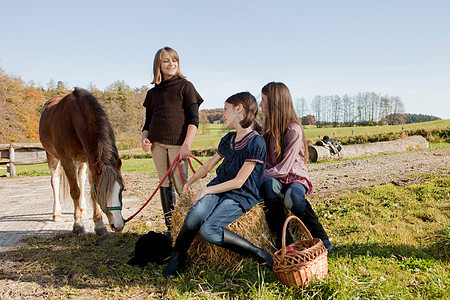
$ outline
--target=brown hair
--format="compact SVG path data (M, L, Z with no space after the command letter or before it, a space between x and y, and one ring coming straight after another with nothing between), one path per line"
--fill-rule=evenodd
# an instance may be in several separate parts
M166 51L170 54L170 56L178 62L178 67L177 74L175 74L181 78L185 78L185 77L181 72L179 58L178 53L173 49L169 47L163 47L157 51L154 58L153 71L153 80L151 83L156 85L160 83L162 80L161 68L162 58L163 53Z
M244 128L248 128L252 125L254 130L261 134L262 133L262 129L259 123L257 122L256 117L258 113L258 104L255 97L251 93L247 92L242 92L231 96L226 100L226 102L235 106L242 104L245 111L244 118L240 121L240 125Z
M263 136L265 139L267 146L271 136L274 141L274 150L275 160L277 163L281 161L284 150L284 142L285 133L289 125L293 122L299 124L302 131L305 157L304 158L305 164L309 158L308 151L308 147L303 129L301 125L301 121L295 112L290 92L288 88L284 83L278 82L271 82L262 87L262 92L267 98L267 110L269 111L264 112L264 131Z

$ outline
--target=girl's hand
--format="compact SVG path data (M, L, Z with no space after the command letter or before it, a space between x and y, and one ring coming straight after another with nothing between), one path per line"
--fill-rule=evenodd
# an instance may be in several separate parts
M185 160L189 157L190 153L190 151L189 146L188 146L184 144L180 147L180 148L178 152L178 153L180 156L180 160Z
M148 138L144 138L143 140L142 138L142 149L146 152L148 152L151 148L152 143L151 142Z
M197 202L199 200L205 196L206 194L207 196L207 192L206 189L208 188L203 188L201 189L193 196L191 200L193 205L195 205Z
M190 188L190 184L186 183L183 187L183 189L182 193L184 193L189 192Z

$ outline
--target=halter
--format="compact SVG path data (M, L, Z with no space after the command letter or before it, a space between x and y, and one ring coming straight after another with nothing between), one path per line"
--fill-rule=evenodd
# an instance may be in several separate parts
M108 207L103 208L99 201L97 193L95 184L93 184L93 189L96 200L98 204L102 210L103 211L107 211L122 210L122 205L118 206Z

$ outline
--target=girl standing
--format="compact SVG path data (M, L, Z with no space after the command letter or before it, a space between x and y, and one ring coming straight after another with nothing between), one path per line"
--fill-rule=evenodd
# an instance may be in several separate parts
M303 222L313 236L321 239L327 249L331 252L332 246L326 233L317 216L305 196L313 194L313 188L306 165L308 158L308 149L304 132L300 122L294 110L291 95L286 85L279 82L270 82L262 88L262 100L260 104L264 117L264 138L269 152L264 172L264 179L261 190L261 195L264 199L266 218L270 228L275 234L277 239L276 244L277 249L281 248L282 229L286 218L284 207L288 209ZM288 234L287 239L293 241Z
M191 82L187 81L180 71L179 62L179 57L176 51L169 47L165 47L158 50L154 58L153 73L154 77L152 83L156 85L148 91L143 105L146 109L146 118L142 133L142 147L145 152L151 150L156 169L161 181L174 159L179 155L180 165L184 179L188 177L188 165L186 161L190 153L190 148L199 124L199 106L203 101ZM170 229L170 219L175 201L174 186L178 193L182 193L183 183L178 170L174 168L160 188L161 202L167 228Z
M187 214L176 240L170 260L163 272L164 277L172 278L176 276L179 269L185 262L190 245L198 232L204 240L246 256L253 257L269 266L273 265L272 255L257 247L238 235L224 228L233 222L259 202L259 190L263 179L264 165L266 157L266 148L264 140L258 133L261 129L255 120L258 110L258 105L255 98L249 92L244 92L233 95L226 100L225 105L224 121L228 128L234 128L236 132L230 132L222 138L219 144L217 153L194 174L185 185L183 191L188 191L190 186L214 168L220 160L224 159L223 163L216 170L216 176L207 186L196 193L192 199L194 205Z

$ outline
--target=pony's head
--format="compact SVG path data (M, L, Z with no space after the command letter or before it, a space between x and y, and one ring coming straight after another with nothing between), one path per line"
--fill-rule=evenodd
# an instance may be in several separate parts
M122 214L122 192L124 189L123 179L120 170L122 160L118 159L114 166L107 164L102 164L97 178L94 182L98 182L93 186L95 187L94 191L97 202L102 210L107 216L111 228L115 231L121 231L125 224Z

